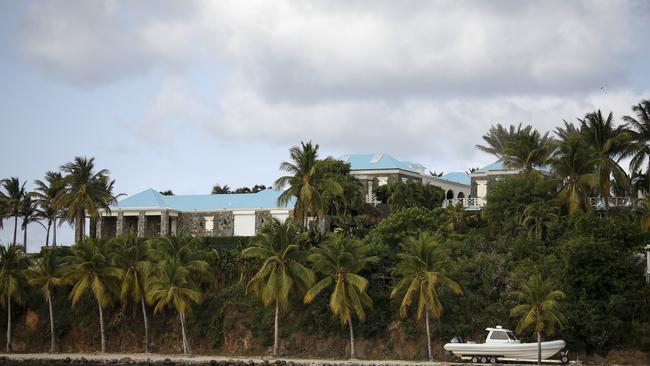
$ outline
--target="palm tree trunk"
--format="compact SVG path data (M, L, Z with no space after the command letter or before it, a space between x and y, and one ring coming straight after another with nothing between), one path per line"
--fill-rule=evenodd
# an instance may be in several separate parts
M356 359L356 355L354 343L354 333L352 321L352 318L351 315L348 321L350 333L350 344L351 348L350 349L351 355L351 359Z
M148 320L146 310L146 308L145 301L143 296L141 296L141 303L143 316L145 332L145 351L147 353L151 353L150 344L149 334L148 329L149 331Z
M26 223L24 226L24 235L23 242L25 253L27 250L27 232L28 226Z
M101 353L105 353L106 349L106 344L104 328L103 311L101 304L98 299L99 316L100 320L101 345Z
M186 335L185 321L185 317L183 313L179 312L182 328L182 335L184 347L184 351L185 355L192 356L192 353L190 345Z
M541 331L538 331L537 333L538 351L538 363L537 361L538 366L541 366L542 353L541 342Z
M433 360L432 352L431 339L430 329L429 318L429 311L425 309L425 320L426 326L427 340L427 344L429 360L431 363Z
M279 341L279 302L276 301L275 313L274 330L274 338L273 353L273 357L277 357L278 355Z
M56 234L57 230L56 225L57 225L56 220L56 216L53 220L53 235L52 246L55 247L56 247Z
M46 247L49 247L49 241L50 233L52 222L51 220L48 220L48 223L46 233L46 243L45 241Z
M13 237L13 241L12 245L14 246L16 245L17 233L17 224L18 214L14 215L14 228Z
M51 293L48 292L48 300L49 310L50 320L51 340L51 345L50 352L53 353L55 352L55 341L54 324L53 307L52 302L52 298Z
M11 352L11 295L8 296L7 307L7 328L6 347L6 352L9 353Z

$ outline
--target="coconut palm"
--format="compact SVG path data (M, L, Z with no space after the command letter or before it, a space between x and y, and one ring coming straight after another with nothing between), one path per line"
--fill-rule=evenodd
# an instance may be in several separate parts
M198 287L192 279L191 272L188 268L182 265L178 259L174 259L161 264L148 284L147 291L147 297L150 302L155 305L154 309L154 313L159 313L166 307L171 305L178 313L181 324L182 338L182 346L185 355L192 355L192 351L187 337L186 328L186 317L191 311L191 302L199 303L201 299L201 294Z
M357 239L351 238L338 234L333 234L322 246L313 248L309 258L318 272L324 275L323 279L306 292L304 299L304 303L310 303L319 293L330 287L334 287L331 293L329 305L334 316L338 317L343 325L348 324L350 333L350 352L352 360L356 358L354 342L353 315L356 315L359 320L364 321L366 315L365 308L372 308L372 301L366 292L368 285L368 280L358 274L369 264L378 261L378 257L366 255L365 246Z
M50 352L55 352L56 347L54 327L53 298L53 287L63 284L63 267L62 259L56 250L44 250L40 256L32 261L27 273L28 283L32 286L39 288L42 291L44 298L48 305L49 309L50 325L51 339Z
M487 145L476 145L477 148L482 151L494 155L500 159L502 159L507 155L513 140L522 132L522 126L520 123L518 127L511 125L506 129L501 123L490 127L488 133L482 137L486 144Z
M65 188L55 200L55 208L60 209L65 209L67 220L75 225L75 241L79 242L83 240L85 236L85 214L90 215L91 219L98 217L100 208L110 212L110 205L116 202L117 196L112 193L114 182L108 178L109 171L105 169L95 172L94 158L79 157L75 157L74 161L61 166L62 173L65 173Z
M25 185L26 181L21 185L18 177L12 177L7 179L3 179L0 183L5 192L0 190L0 199L3 203L5 214L8 217L14 216L14 228L12 245L16 245L18 222L18 218L21 214L22 204L26 194Z
M2 301L7 307L7 328L6 351L11 352L12 346L11 341L12 313L11 306L13 302L22 303L24 296L24 290L26 283L25 276L25 272L29 265L29 261L21 247L15 245L8 247L0 246L0 294Z
M36 223L41 225L45 228L41 221L43 214L41 210L39 209L37 201L33 199L33 193L29 191L25 196L22 203L21 212L21 228L24 234L23 243L25 251L27 250L27 236L29 224Z
M328 205L323 196L325 191L334 196L342 193L343 189L336 180L325 177L319 166L318 153L318 144L314 145L310 142L306 143L301 142L301 147L295 146L290 149L291 162L282 162L280 169L290 174L279 178L274 183L275 190L281 190L288 186L278 197L278 203L282 208L295 198L293 214L296 222L301 222L304 228L308 226L308 218L313 217L320 219L325 215Z
M442 312L442 305L439 298L438 287L446 287L456 294L462 294L462 289L460 285L447 277L444 273L449 263L449 258L447 254L432 235L428 233L421 233L418 238L410 236L402 246L403 250L398 255L399 261L393 270L393 274L401 278L391 292L391 298L403 295L400 307L400 316L405 317L411 304L417 303L417 319L421 319L424 315L427 334L427 345L429 360L433 361L429 320L430 314L439 319Z
M140 304L143 318L145 335L145 353L151 352L151 343L149 335L149 327L146 304L146 282L151 270L152 264L148 256L148 252L149 248L144 239L136 237L138 236L132 234L118 237L110 241L112 265L116 267L119 272L120 288L120 300L124 306L132 302L135 304Z
M280 310L288 307L290 294L295 291L302 293L312 286L315 278L313 272L302 264L307 258L307 253L299 249L298 241L301 236L298 229L291 220L287 220L283 223L276 219L272 219L254 239L251 247L245 249L242 253L243 258L258 258L262 263L261 267L248 284L247 289L260 298L265 306L273 305L275 309L274 336L273 356L277 358L279 347L279 318Z
M606 118L602 114L600 110L588 114L582 119L577 119L580 123L580 134L582 139L594 152L594 161L596 168L596 174L598 178L598 187L600 196L604 202L607 211L609 208L609 198L612 187L612 178L622 187L629 187L629 179L625 171L618 163L625 154L627 148L626 143L630 136L629 132L625 130L623 126L614 126L613 117L611 111Z
M55 202L58 196L65 189L65 183L62 175L58 172L49 171L46 174L44 181L40 180L35 181L36 188L34 194L43 216L47 223L46 234L46 246L49 246L50 231L52 230L52 245L56 246L57 221L62 215L61 210L55 207Z
M532 171L536 167L542 167L547 164L552 154L556 147L556 143L554 139L550 137L548 132L543 135L529 125L518 133L511 141L506 148L506 153L504 157L504 164L510 168L521 169L528 172Z
M195 276L203 278L207 274L208 264L206 260L207 255L207 251L200 237L191 238L183 233L177 235L154 238L149 241L150 245L147 254L155 263L162 264L169 262L178 261L182 266L186 268Z
M642 169L643 164L646 164L646 175L650 178L650 100L642 100L640 103L632 107L632 109L636 117L624 116L623 119L629 126L631 130L632 151L631 152L632 157L630 163L630 171L634 172ZM646 186L645 189L650 191L650 186ZM650 185L650 179L647 180Z
M232 193L230 188L228 185L224 185L222 186L218 184L215 184L212 189L211 194L227 194Z
M580 209L585 210L589 207L588 201L588 196L592 189L596 187L598 182L597 176L594 172L596 167L594 154L581 138L579 134L572 125L566 124L567 128L563 129L559 128L556 132L562 139L555 154L551 161L554 174L558 176L561 180L561 184L558 196L560 202L568 207L569 213L573 213Z
M523 330L532 326L537 337L538 347L538 365L541 365L541 337L543 330L550 334L553 332L555 325L561 326L567 321L559 309L559 301L565 297L564 292L557 290L553 290L551 283L543 279L540 273L530 276L530 279L523 284L521 290L513 293L514 297L521 303L510 310L511 317L520 317L516 329L517 333L521 333Z
M109 259L106 241L91 239L79 242L71 247L72 255L67 258L67 272L64 278L66 282L71 283L73 287L70 294L73 308L85 293L90 292L96 301L98 306L101 340L101 353L106 352L106 343L104 325L103 309L110 305L114 296L118 292L117 285L117 281L119 278L120 272L117 268L112 266Z
M521 220L521 225L527 229L530 237L538 240L542 240L548 232L551 226L558 220L558 216L556 208L547 202L537 201L528 205L524 210Z

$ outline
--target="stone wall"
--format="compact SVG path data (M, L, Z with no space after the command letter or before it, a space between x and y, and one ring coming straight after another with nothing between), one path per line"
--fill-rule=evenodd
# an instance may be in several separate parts
M256 233L258 233L260 229L270 221L271 221L272 217L271 212L268 210L259 210L261 211L256 211L255 224L255 229Z
M230 237L234 235L234 214L230 211L224 211L220 212L216 212L214 216L214 224L213 235L220 237Z
M234 232L234 214L230 211L222 211L210 212L206 211L202 212L183 213L179 214L179 227L186 232L193 236L233 236ZM213 228L210 232L206 231L206 222L205 217L213 217Z
M146 216L146 220L144 230L144 236L147 237L159 236L161 231L161 217L159 216Z

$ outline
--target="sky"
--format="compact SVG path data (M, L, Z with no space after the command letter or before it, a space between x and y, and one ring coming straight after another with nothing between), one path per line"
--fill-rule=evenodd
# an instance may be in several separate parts
M110 170L117 193L135 194L149 187L181 194L208 193L216 182L234 187L273 183L290 147L308 139L320 144L321 156L384 152L399 159L419 162L435 172L463 171L490 163L495 159L474 147L492 124L530 124L544 132L596 109L613 112L616 119L631 112L631 106L650 97L650 1L366 1L362 0L336 1L233 0L207 1L16 0L0 2L0 178L15 176L30 183L78 156L95 157L97 166ZM44 230L35 225L28 230L28 248L35 251L44 241ZM5 221L0 242L9 243L13 225ZM61 242L72 242L72 231L64 226L58 235Z

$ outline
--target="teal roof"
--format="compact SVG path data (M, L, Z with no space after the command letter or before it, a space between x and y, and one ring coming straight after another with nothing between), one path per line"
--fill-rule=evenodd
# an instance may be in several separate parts
M148 189L120 201L113 207L120 208L166 208L181 211L205 211L227 209L264 209L287 208L293 208L294 201L283 207L277 204L277 200L281 192L271 189L263 190L257 193L237 194L184 195L165 196L153 189Z
M470 185L471 179L470 181L470 177L467 173L463 172L450 172L439 177L437 178L444 180L462 184L466 185Z
M501 159L500 159L492 163L477 170L474 172L481 172L496 171L511 170L507 168L506 169L505 165Z
M404 161L400 161L385 153L377 153L373 154L360 154L346 155L339 158L341 160L350 164L351 166L351 170L376 170L399 169L418 173L418 170L422 170L426 168L420 164Z

